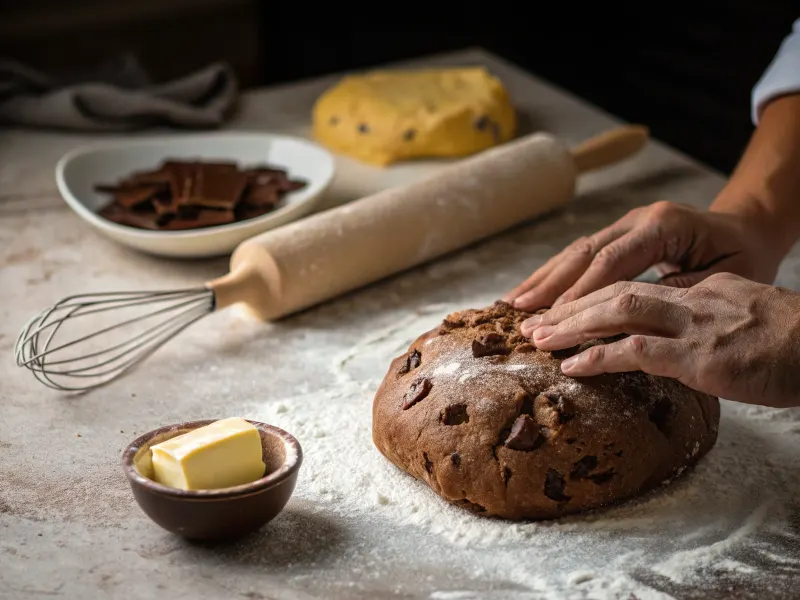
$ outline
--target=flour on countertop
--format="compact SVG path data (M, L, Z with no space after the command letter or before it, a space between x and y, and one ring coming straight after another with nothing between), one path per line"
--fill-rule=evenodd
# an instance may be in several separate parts
M388 325L357 342L348 352L331 360L332 385L323 393L303 393L253 406L251 415L290 430L304 445L306 462L294 498L321 504L356 526L374 518L404 531L418 531L423 540L433 536L471 556L473 570L536 592L534 596L507 594L507 598L619 598L658 599L675 597L658 590L702 586L706 574L723 572L734 584L740 576L757 577L764 562L800 577L800 524L791 521L789 508L800 494L800 412L741 405L724 401L718 442L714 449L692 470L645 497L612 508L550 522L516 523L481 518L445 503L426 486L397 469L380 455L371 441L371 400L389 365L420 334L436 325L445 314L464 307L436 305L392 316ZM455 386L476 375L457 361L438 368ZM481 598L480 594L463 587L435 592L430 598L451 599ZM577 380L567 386L573 392L581 388ZM511 371L522 365L506 364Z

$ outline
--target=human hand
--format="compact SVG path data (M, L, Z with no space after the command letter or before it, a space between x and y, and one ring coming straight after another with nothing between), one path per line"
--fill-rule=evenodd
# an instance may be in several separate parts
M589 340L625 334L629 336L609 344L594 346L563 361L560 366L566 375L580 377L617 372L638 371L676 379L693 389L731 400L777 407L800 406L800 294L785 289L753 282L731 274L716 274L687 289L632 282L620 282L526 320L521 327L523 335L530 337L538 348L549 351L573 347Z
M528 311L569 302L618 281L633 279L655 265L664 275L660 283L675 287L690 287L714 273L729 272L761 283L771 283L774 279L783 254L770 243L770 236L754 225L754 220L735 214L716 212L703 212L689 206L666 202L659 202L631 211L610 226L588 237L580 238L550 260L504 298L516 308Z

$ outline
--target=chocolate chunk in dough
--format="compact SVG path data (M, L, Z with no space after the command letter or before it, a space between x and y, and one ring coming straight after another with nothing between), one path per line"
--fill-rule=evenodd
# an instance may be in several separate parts
M472 353L474 357L483 357L495 355L504 355L509 353L510 349L506 344L504 336L495 332L491 332L480 336L472 342Z
M407 410L422 400L428 395L432 388L431 380L427 378L424 378L412 383L404 397L403 410Z

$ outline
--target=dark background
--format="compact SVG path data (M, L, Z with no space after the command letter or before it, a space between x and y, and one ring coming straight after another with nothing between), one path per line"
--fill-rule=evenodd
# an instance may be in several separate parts
M602 12L587 3L459 3L449 10L433 1L422 5L289 2L247 0L0 0L0 53L52 72L84 67L120 52L134 52L158 80L178 76L220 58L231 62L245 87L287 82L340 70L364 68L426 54L481 46L631 122L647 123L655 136L727 174L733 168L753 129L750 120L750 92L800 13L800 3L779 0L677 3L604 3Z

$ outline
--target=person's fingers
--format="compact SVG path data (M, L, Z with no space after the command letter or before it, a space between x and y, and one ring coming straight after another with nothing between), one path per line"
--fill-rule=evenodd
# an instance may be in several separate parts
M683 380L691 380L692 357L685 344L679 340L649 336L635 335L610 344L593 346L581 353L562 361L561 366L563 374L574 377L581 377L598 375L605 373L640 371L653 375Z
M519 310L532 311L548 306L579 279L593 261L595 256L606 246L624 235L630 228L631 216L626 216L613 224L588 237L581 238L575 241L535 273L508 296L514 296L512 303Z
M656 284L621 281L591 293L571 302L554 307L540 315L536 315L525 320L521 325L521 333L529 338L535 329L542 326L555 325L566 319L591 307L607 301L617 296L629 293L660 298L667 300L674 299L677 291L669 287Z
M552 306L558 306L576 299L618 281L633 279L663 258L663 248L658 239L658 230L652 226L643 226L627 233L599 251L579 279L554 302Z
M546 276L556 268L562 255L559 254L549 259L544 265L535 271L524 281L515 288L503 296L502 299L507 302L513 304L515 300L538 285Z
M622 334L640 334L667 337L678 337L692 319L688 309L671 301L656 297L631 293L626 293L590 307L554 325L539 326L533 333L533 340L536 346L543 350L555 350L572 347L590 340Z

